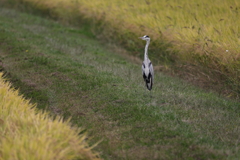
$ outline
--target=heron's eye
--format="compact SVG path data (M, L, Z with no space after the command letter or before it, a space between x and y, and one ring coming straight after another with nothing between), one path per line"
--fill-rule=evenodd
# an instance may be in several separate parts
M144 37L149 38L149 36L147 35Z

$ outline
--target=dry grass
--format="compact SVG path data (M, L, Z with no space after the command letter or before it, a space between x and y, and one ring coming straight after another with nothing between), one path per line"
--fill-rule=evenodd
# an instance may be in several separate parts
M1 137L0 142L0 160L17 159L22 160L26 159L45 160L52 160L59 159L57 160L84 159L99 159L97 154L93 153L88 145L86 141L86 135L82 134L78 135L81 130L70 126L69 120L64 122L61 117L57 117L53 118L49 116L47 112L38 111L35 106L31 104L26 100L19 96L18 92L10 88L10 84L0 78L0 102L1 106L0 109L1 114L0 119L0 133ZM0 75L2 77L2 72Z

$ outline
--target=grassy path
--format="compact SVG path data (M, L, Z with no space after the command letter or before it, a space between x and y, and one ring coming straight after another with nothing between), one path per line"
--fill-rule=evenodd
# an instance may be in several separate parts
M240 103L224 99L212 93L207 93L180 80L169 77L156 71L154 88L152 92L153 98L150 98L149 93L145 93L141 72L141 63L135 63L120 54L121 49L102 44L94 39L92 35L83 29L78 29L62 25L52 21L7 9L0 8L0 51L1 69L5 71L16 87L20 87L21 92L27 97L38 103L38 107L47 109L53 114L60 114L66 117L72 116L72 124L85 127L87 131L93 138L92 143L103 140L95 149L102 152L103 159L227 159L236 159L240 158L239 144L240 138Z

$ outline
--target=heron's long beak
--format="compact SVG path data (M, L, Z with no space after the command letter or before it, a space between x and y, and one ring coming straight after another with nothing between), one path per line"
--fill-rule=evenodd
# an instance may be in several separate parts
M144 37L139 37L141 39Z

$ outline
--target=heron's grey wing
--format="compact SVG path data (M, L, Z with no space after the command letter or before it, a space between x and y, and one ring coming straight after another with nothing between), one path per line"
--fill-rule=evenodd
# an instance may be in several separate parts
M152 63L150 61L149 70L150 68L150 72L152 76L152 83L154 80L154 71Z
M144 74L145 65L143 61L142 66L142 74Z

